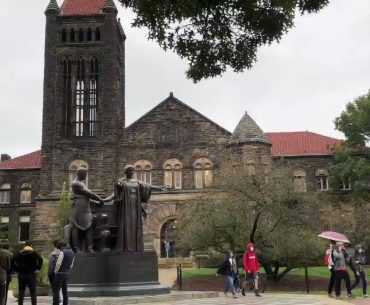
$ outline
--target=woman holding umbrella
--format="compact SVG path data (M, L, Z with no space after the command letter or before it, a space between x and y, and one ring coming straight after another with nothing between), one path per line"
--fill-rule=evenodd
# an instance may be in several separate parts
M331 278L328 291L329 296L331 296L332 286L335 281L335 291L336 297L339 297L341 293L341 281L344 279L346 283L346 286L348 297L352 297L350 279L347 269L346 264L346 253L344 243L349 243L348 239L345 235L335 232L329 231L325 231L318 236L332 241L336 241L337 248L339 249L335 249L333 245L331 245L331 249L333 249L329 258L328 259L329 264L333 265L334 269L334 273ZM330 270L330 266L328 265L328 266Z

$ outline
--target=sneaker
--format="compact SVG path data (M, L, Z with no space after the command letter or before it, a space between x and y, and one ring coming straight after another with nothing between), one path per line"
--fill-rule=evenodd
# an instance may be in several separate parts
M333 298L334 298L332 294L333 293L328 293L328 297Z
M348 299L349 298L352 298L354 296L351 294L347 294Z
M367 295L363 295L363 298L366 298L370 297L366 294Z
M238 298L234 293L233 298L237 299L235 298Z

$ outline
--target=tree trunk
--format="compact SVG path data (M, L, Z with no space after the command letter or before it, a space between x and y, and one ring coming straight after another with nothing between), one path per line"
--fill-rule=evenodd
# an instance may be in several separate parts
M261 212L258 212L256 215L253 225L250 235L250 242L253 243L254 243L254 237L258 227L258 222L261 215Z

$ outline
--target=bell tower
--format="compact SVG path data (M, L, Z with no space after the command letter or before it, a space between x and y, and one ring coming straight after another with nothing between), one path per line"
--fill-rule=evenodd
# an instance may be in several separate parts
M118 140L124 128L125 109L124 96L124 51L125 35L117 16L117 8L112 0L65 0L60 8L55 0L51 0L45 12L46 20L43 125L42 145L43 161L41 180L41 194L45 196L60 191L64 182L68 183L69 165L75 160L80 159L88 164L90 174L93 178L89 180L89 187L106 192L108 185L112 185L117 157Z
M50 0L45 12L46 19L45 42L45 55L42 134L42 165L40 181L40 192L36 209L35 234L37 238L37 231L45 231L45 225L43 221L56 214L56 206L64 183L68 184L73 179L78 165L85 165L89 169L88 187L98 193L106 193L111 192L117 177L118 144L123 132L125 121L125 34L117 16L118 12L113 0L65 0L60 8L55 0Z

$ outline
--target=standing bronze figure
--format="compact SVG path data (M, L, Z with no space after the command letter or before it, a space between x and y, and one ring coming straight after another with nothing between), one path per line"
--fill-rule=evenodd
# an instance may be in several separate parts
M131 251L140 252L144 252L143 231L143 217L146 217L146 212L142 205L147 203L151 195L151 190L165 190L165 188L151 185L133 178L134 168L131 164L125 167L125 173L126 177L120 179L115 186L113 195L103 200L106 201L114 200L116 206L117 224L117 240L115 248L115 251L122 252Z
M71 221L70 234L71 238L70 240L72 249L76 252L93 252L93 234L92 225L93 217L90 204L94 200L98 201L101 205L104 203L103 199L89 190L85 184L87 174L87 170L84 166L77 169L77 175L71 186L73 193L73 197Z

